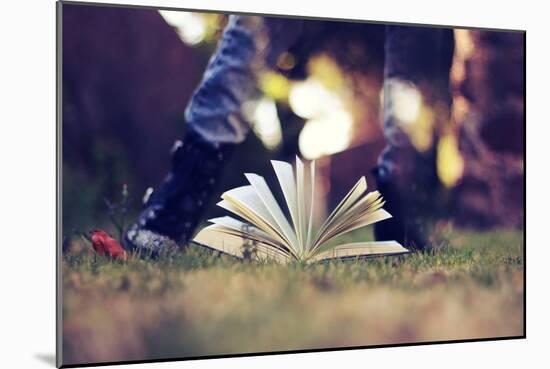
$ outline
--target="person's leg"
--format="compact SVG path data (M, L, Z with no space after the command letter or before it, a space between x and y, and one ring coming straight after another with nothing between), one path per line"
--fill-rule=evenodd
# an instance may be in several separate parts
M422 249L427 245L423 238L419 221L420 207L428 203L430 192L437 181L435 167L433 144L435 127L440 124L446 124L449 119L451 98L449 86L449 75L454 47L453 34L451 29L440 29L423 27L387 26L385 44L384 95L384 129L387 145L379 158L376 174L378 187L386 202L385 208L393 215L392 219L378 223L375 227L375 237L379 240L394 239L410 247Z
M246 100L254 98L256 87L255 70L266 65L269 56L282 52L294 38L292 32L281 38L272 37L268 26L277 25L280 21L254 16L231 16L216 51L210 60L201 82L194 94L185 112L185 119L188 129L183 141L176 141L172 151L173 161L171 171L150 197L136 222L131 226L126 235L126 243L130 248L150 251L156 253L171 240L183 244L189 240L211 196L234 147L245 139L249 126L241 111L241 106Z

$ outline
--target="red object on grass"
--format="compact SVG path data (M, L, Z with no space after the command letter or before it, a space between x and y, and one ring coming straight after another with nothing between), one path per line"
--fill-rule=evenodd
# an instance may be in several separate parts
M112 258L120 260L127 260L127 254L123 247L120 244L120 243L111 237L105 231L101 230L94 230L91 236L93 248L98 254L103 256L106 255Z

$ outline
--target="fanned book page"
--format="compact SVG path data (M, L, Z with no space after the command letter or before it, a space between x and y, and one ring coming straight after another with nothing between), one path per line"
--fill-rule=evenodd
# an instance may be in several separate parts
M345 233L388 219L392 216L382 208L384 203L379 191L368 192L365 177L361 177L317 230L314 224L315 198L315 161L310 162L310 179L306 182L306 168L300 159L296 157L296 177L291 164L280 161L271 161L283 194L290 219L288 219L263 177L256 174L244 173L250 185L235 188L222 194L222 200L217 205L229 211L240 219L228 216L210 219L211 224L202 229L193 240L198 244L240 258L253 258L257 260L272 260L283 263L294 261L310 263L333 259L348 259L402 254L410 252L396 241L346 243L339 245L329 241Z

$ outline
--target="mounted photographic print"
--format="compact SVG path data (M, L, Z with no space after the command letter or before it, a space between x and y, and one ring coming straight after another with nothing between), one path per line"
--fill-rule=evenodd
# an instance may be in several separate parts
M57 361L63 367L331 350L518 338L525 338L525 31L310 18L305 16L240 14L208 10L188 10L59 1L58 6L58 200Z

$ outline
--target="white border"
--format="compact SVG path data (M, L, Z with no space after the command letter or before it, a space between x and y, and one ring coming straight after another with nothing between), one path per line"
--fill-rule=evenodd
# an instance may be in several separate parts
M55 271L55 53L55 4L53 0L17 0L3 3L0 26L2 36L0 66L2 86L0 153L2 173L1 190L1 242L3 262L0 266L2 289L0 321L2 340L2 366L8 368L53 367L42 359L53 355L55 347L54 299ZM453 1L401 0L365 1L340 0L331 2L283 0L262 2L247 0L224 1L220 0L115 1L130 4L193 8L206 8L254 12L372 20L520 29L527 29L527 116L528 198L527 257L528 291L527 340L472 343L274 356L268 356L137 365L133 367L242 368L302 366L340 367L357 365L374 367L449 368L488 367L515 368L531 362L547 362L543 355L547 342L548 313L550 309L547 301L549 260L547 228L543 205L548 202L547 190L549 123L548 38L547 13L542 2L458 0Z

